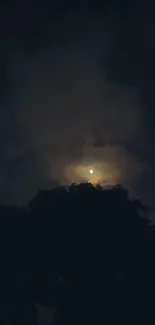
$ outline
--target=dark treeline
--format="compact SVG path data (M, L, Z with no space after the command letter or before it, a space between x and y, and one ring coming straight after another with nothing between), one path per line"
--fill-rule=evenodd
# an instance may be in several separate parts
M146 215L148 211L139 200L130 199L127 191L120 186L116 186L112 189L103 189L99 186L95 187L88 183L78 185L74 184L67 188L62 187L49 191L40 191L36 198L31 201L26 209L0 206L0 230L1 250L0 259L1 263L0 292L0 323L16 324L21 323L36 323L36 303L53 306L58 312L56 318L59 322L74 321L146 321L155 320L155 263L154 259L155 253L155 232Z

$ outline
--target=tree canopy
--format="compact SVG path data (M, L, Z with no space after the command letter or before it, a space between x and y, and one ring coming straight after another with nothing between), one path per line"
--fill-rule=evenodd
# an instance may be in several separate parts
M58 309L61 321L128 321L155 320L154 303L155 282L154 278L155 270L154 254L155 250L155 235L154 228L146 215L150 211L143 206L139 200L131 199L127 190L118 185L113 188L105 189L98 185L96 187L89 183L73 184L68 187L57 188L49 191L40 191L25 209L0 207L1 217L1 286L0 294L2 302L8 304L15 302L34 306L36 302L52 304Z

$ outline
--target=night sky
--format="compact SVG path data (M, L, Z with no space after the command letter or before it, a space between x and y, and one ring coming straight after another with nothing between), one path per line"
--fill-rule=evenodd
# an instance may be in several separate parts
M155 48L154 44L155 34L155 15L154 6L130 1L105 1L101 4L97 1L63 1L51 1L47 6L44 1L37 7L30 5L28 1L13 1L10 5L1 7L0 16L1 49L0 54L1 87L0 101L0 202L8 204L26 204L37 192L39 188L48 188L61 184L69 184L74 181L82 181L88 178L87 171L92 167L99 177L107 184L121 183L155 209L154 201L155 197L154 189L155 173L154 169L155 159L154 147L155 99L154 91L155 81Z

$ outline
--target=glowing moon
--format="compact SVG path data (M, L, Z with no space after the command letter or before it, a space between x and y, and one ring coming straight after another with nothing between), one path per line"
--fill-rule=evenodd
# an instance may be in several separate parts
M90 169L89 172L91 174L95 173L94 172L93 169Z

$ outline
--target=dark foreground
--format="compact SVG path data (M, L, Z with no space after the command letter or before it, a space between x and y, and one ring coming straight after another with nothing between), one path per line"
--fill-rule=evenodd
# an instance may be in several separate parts
M104 321L146 321L155 320L155 236L154 229L144 215L147 211L138 200L130 200L126 191L119 186L109 190L103 190L99 187L95 188L90 184L81 184L77 186L73 185L68 188L60 188L50 191L41 191L26 209L0 207L1 272L0 283L0 323L15 324L32 323L45 322Z

